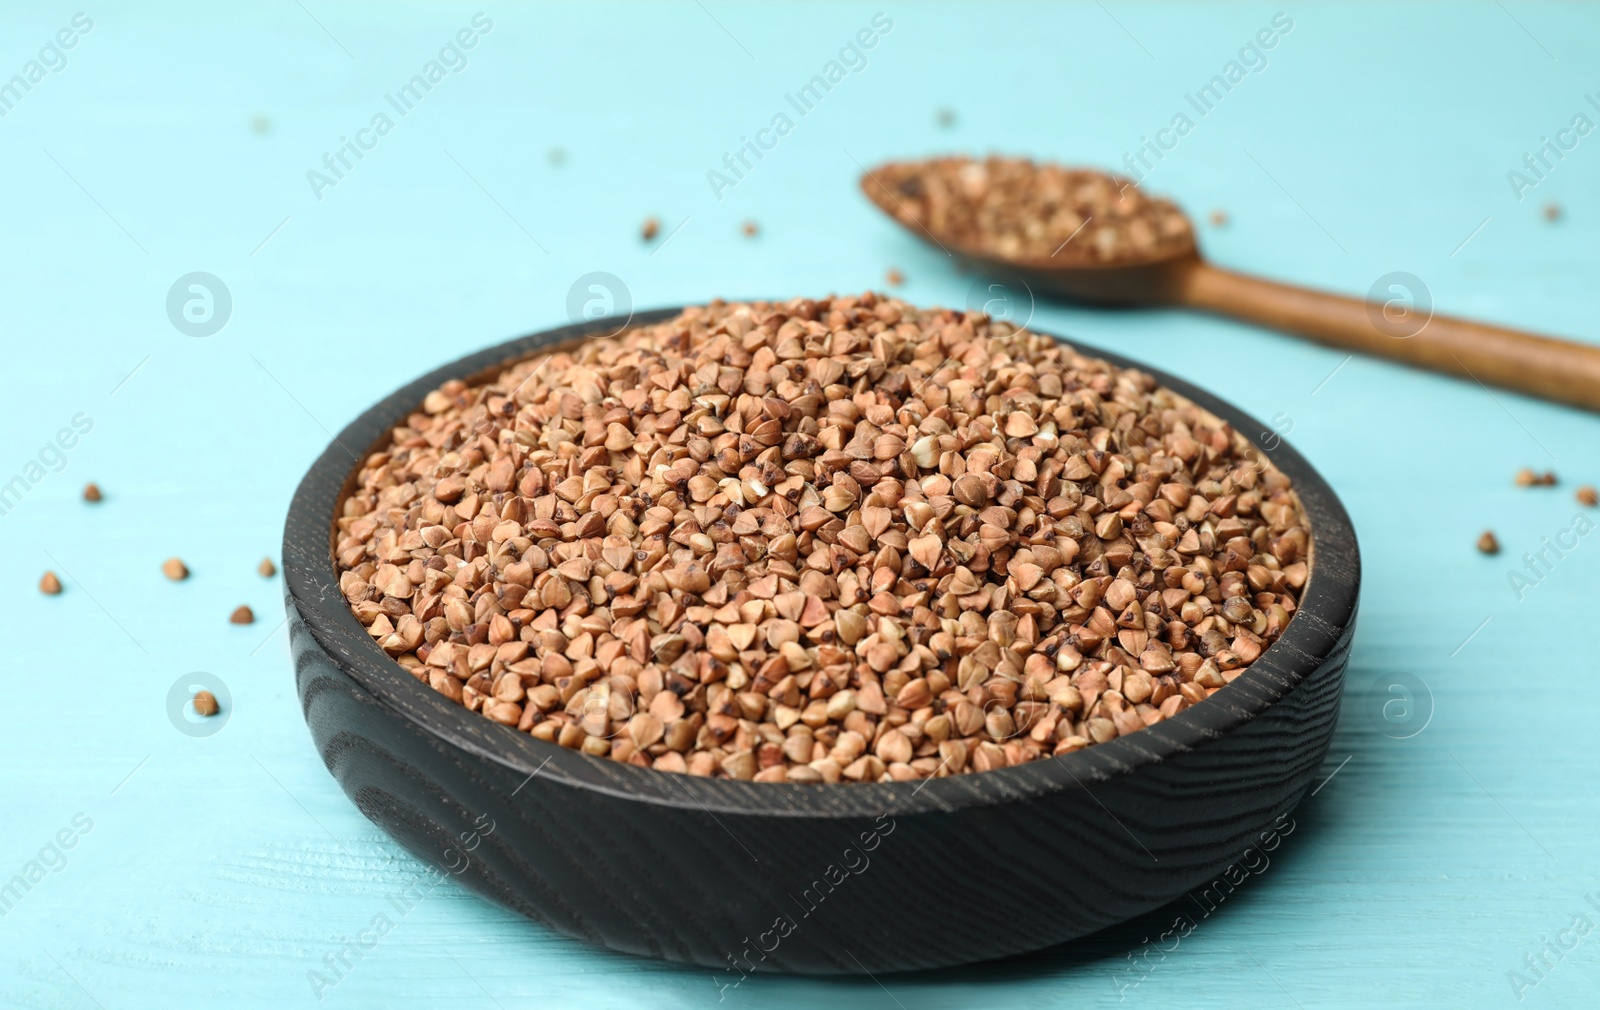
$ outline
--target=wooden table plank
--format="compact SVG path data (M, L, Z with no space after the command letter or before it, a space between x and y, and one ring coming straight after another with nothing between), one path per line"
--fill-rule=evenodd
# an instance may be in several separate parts
M277 583L253 571L275 548L290 490L333 428L420 371L507 336L565 322L568 286L597 268L623 277L638 307L730 296L858 290L900 267L913 301L964 305L971 280L876 216L854 190L855 163L949 149L999 150L1115 166L1169 121L1275 12L1271 7L954 5L886 10L895 24L867 60L719 200L705 177L873 16L871 6L505 7L455 72L403 116L384 101L472 19L472 8L168 4L90 12L94 26L0 120L8 183L0 208L0 337L5 347L0 482L42 465L1 517L7 703L0 714L0 886L38 859L53 864L0 915L0 1007L709 1007L1022 1007L1600 1006L1600 934L1588 933L1519 995L1513 975L1579 915L1600 923L1594 621L1600 537L1585 534L1519 597L1508 576L1581 514L1573 487L1600 481L1597 418L1191 316L1036 307L1036 321L1193 378L1283 430L1343 495L1364 547L1365 593L1344 708L1323 785L1269 863L1211 912L1183 902L1085 941L999 964L871 981L755 977L721 994L712 973L593 951L482 902L448 882L406 899L424 868L368 825L321 767L294 701ZM1585 138L1518 201L1506 173L1590 106L1600 13L1566 5L1410 6L1291 10L1294 29L1159 163L1145 185L1232 221L1199 229L1216 262L1356 294L1397 268L1423 278L1438 309L1593 340L1600 311L1600 140ZM195 670L221 677L233 698L227 724L205 739L178 733L163 707L170 684ZM221 278L233 300L228 325L208 338L179 333L164 308L173 280L199 269ZM71 9L28 3L0 11L0 83L72 19ZM394 128L318 198L307 172L387 108ZM1421 684L1432 713L1419 733L1373 717L1394 683ZM653 254L635 234L649 214L684 227ZM42 447L79 414L94 424L59 461ZM1145 946L1182 914L1198 920L1166 956ZM1516 489L1510 478L1523 465L1558 472L1556 489ZM358 960L336 957L381 915L390 927ZM930 872L928 912L963 928ZM46 567L60 571L67 591L47 599L33 588ZM183 584L158 572L171 554L193 569ZM1484 527L1500 535L1500 556L1472 549ZM240 603L256 609L254 626L226 622ZM98 506L77 498L91 478L106 491Z

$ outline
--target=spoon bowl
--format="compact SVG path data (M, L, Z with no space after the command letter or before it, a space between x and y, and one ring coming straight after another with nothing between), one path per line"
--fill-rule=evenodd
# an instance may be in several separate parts
M893 184L884 177L884 168L868 171L860 181L862 191L880 210L923 240L941 248L960 263L974 271L1024 283L1032 290L1066 300L1104 306L1144 306L1164 303L1171 298L1165 292L1185 269L1184 265L1199 262L1199 254L1190 230L1188 241L1167 246L1142 257L1107 261L1088 256L1069 239L1052 256L1002 258L948 235L936 235L920 222L908 221L915 216L896 193Z

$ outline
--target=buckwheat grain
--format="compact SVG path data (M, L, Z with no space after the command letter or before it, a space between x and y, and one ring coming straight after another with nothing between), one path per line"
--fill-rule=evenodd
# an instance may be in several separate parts
M377 644L422 683L487 718L568 748L665 771L772 782L896 781L995 769L1085 748L1141 729L1221 691L1284 632L1309 575L1311 532L1287 478L1223 423L1150 379L979 314L922 309L871 293L857 297L696 306L672 320L516 363L481 383L446 382L364 459L337 521L336 554L344 598Z
M1048 260L1058 264L1142 259L1185 250L1194 244L1190 223L1171 201L1148 197L1129 179L1109 173L1034 162L1025 159L949 157L917 162L892 163L874 170L868 182L869 192L887 191L889 210L905 223L940 236L941 241L984 254L1019 260Z

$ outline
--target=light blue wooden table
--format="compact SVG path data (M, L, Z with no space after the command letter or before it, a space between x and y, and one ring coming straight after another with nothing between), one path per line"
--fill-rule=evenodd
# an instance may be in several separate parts
M750 7L722 1L622 8L300 3L93 7L11 1L0 14L0 236L0 481L14 480L0 520L5 701L0 713L0 968L0 1006L66 1008L374 1006L706 1008L719 1004L713 974L586 949L445 884L403 901L424 870L364 820L321 766L297 709L282 626L281 584L254 571L276 547L290 490L334 429L414 374L495 340L567 321L569 287L592 270L620 277L639 308L739 295L861 291L898 266L916 302L964 304L971 280L879 218L854 189L860 166L898 155L989 149L1116 166L1184 113L1191 127L1144 180L1197 215L1224 208L1227 226L1200 226L1206 251L1223 264L1358 294L1392 270L1420 277L1436 309L1590 339L1600 336L1600 136L1566 133L1578 115L1600 124L1600 12L1564 4L1289 9L1270 51L1240 55L1278 8L1135 4ZM1600 481L1599 418L1185 314L1103 313L1039 304L1035 323L1188 375L1283 430L1344 496L1366 552L1362 619L1327 777L1269 861L1209 916L1183 904L1085 941L1004 964L872 981L752 977L724 1001L746 1007L1592 1007L1600 1004L1600 935L1572 922L1600 923L1597 592L1600 537L1581 536L1519 597L1508 576L1574 522L1576 484ZM220 731L196 737L168 717L168 688L197 671L220 679L230 698ZM833 59L854 66L804 113L786 101ZM728 186L708 178L744 141L778 140ZM1233 60L1254 64L1203 114L1188 100ZM1560 473L1557 489L1516 489L1510 478L1523 465ZM1166 952L1145 946L1187 911L1196 928ZM1574 143L1535 178L1524 163L1546 140ZM636 235L645 215L659 215L665 240L648 247ZM176 554L194 574L173 584L158 569ZM1505 546L1497 558L1472 549L1487 526ZM67 584L58 598L34 589L46 568ZM254 626L227 623L237 604L255 607ZM961 918L937 902L936 867L926 914ZM107 493L98 506L77 497L88 479ZM866 28L873 47L839 55ZM792 129L761 135L783 113Z

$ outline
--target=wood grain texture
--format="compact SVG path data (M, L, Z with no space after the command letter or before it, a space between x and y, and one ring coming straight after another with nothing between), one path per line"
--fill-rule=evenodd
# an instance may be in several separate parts
M1334 348L1353 351L1590 410L1600 410L1600 347L1434 313L1425 283L1413 275L1396 276L1392 283L1403 290L1398 294L1380 280L1382 301L1394 303L1385 308L1365 300L1227 271L1197 260L1182 265L1173 281L1172 304L1199 309L1304 337Z
M368 451L436 385L624 325L611 318L538 333L463 358L407 385L352 422L309 470L289 510L282 556L299 696L323 761L361 811L424 861L462 866L459 879L495 900L574 937L625 952L747 972L866 973L930 968L1005 957L1079 937L1165 904L1228 867L1309 789L1333 733L1355 617L1360 567L1353 531L1332 491L1294 450L1276 440L1269 456L1294 480L1313 528L1313 571L1288 630L1247 672L1210 700L1129 737L1020 767L918 783L818 786L749 783L663 774L570 751L503 727L438 696L390 661L354 619L337 588L330 538L335 507L353 476L351 453ZM1171 376L1152 371L1159 381L1228 421L1246 437L1267 429L1235 408ZM925 912L924 882L946 867L970 867L941 886L941 905L959 911L962 929ZM637 316L640 325L675 314L666 308Z

